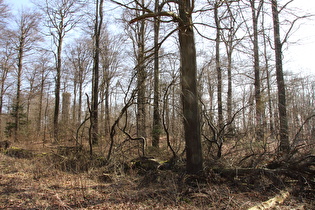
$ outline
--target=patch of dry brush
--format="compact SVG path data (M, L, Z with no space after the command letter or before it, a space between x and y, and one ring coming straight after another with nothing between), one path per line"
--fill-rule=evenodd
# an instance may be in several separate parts
M227 177L212 169L199 176L192 176L185 174L179 163L177 171L167 170L141 170L126 166L122 163L115 166L111 165L104 165L102 159L96 156L91 158L85 150L66 152L61 148L56 149L52 152L38 152L25 149L12 148L6 152L0 154L0 208L7 209L113 209L246 209L268 200L279 193L279 188L262 173L254 174L246 173L237 175L233 174ZM300 195L290 194L278 207L282 209L311 209L314 205L314 194L309 191L302 191L305 193L309 192L309 195ZM21 154L29 154L24 156Z

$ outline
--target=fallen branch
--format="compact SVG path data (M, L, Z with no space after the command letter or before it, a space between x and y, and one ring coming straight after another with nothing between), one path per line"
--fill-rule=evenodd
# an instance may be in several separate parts
M249 210L260 210L274 208L276 205L281 204L283 203L286 198L290 195L289 192L285 191L281 191L279 195L276 195L276 196L272 198L267 201L263 202L262 203L248 209Z

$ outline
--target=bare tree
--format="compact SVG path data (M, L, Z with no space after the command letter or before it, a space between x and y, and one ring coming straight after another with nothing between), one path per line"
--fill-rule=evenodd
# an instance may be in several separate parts
M43 117L42 117L44 112L43 108L44 92L46 85L48 82L48 77L51 72L51 68L49 64L49 60L45 56L48 54L44 53L42 54L38 60L39 61L35 64L35 68L37 68L40 76L39 87L39 99L38 108L37 123L36 130L38 134L42 131L42 121Z
M145 20L141 20L135 24L137 24L137 58L137 88L138 92L137 99L137 136L146 138L146 104L146 97L145 99L146 91L146 80L147 74L145 66L145 41L146 25ZM137 7L144 7L144 0L141 0L140 5L137 5ZM145 12L144 10L140 10L140 12L136 15L140 16L144 14Z
M155 17L154 22L154 92L153 113L153 117L152 138L152 146L158 148L159 146L160 137L161 129L161 120L159 108L160 93L159 88L160 88L159 75L159 39L160 21L159 17ZM155 0L155 13L161 12L160 11L160 7L159 0Z
M55 97L54 120L54 129L53 127L55 141L58 141L58 124L60 105L60 92L61 84L62 62L62 58L63 44L66 34L70 31L77 25L80 20L79 16L77 14L81 6L79 1L73 0L45 0L44 3L40 1L36 1L37 6L44 12L48 20L46 25L49 29L49 35L51 35L55 46L57 48L54 54L56 64L55 89Z
M256 2L256 0L249 0L252 14L253 37L252 41L253 45L254 61L254 75L255 80L254 84L255 88L255 92L256 112L256 138L260 141L263 137L263 111L264 109L261 97L261 88L260 69L259 48L259 42L258 37L259 33L258 26L260 14L262 10L262 7L264 3L264 0L259 0L258 5L257 7Z
M5 4L3 0L0 0L0 27L2 28L1 32L0 30L0 40L4 34L3 34L5 31L6 30L2 30L5 29L7 22L7 18L9 17L10 13L10 12L9 8L7 4Z
M39 14L32 11L22 11L16 22L18 28L12 35L15 39L17 54L17 84L15 104L13 109L14 113L15 122L14 133L14 138L16 142L18 139L18 133L20 129L20 121L22 109L21 96L22 75L23 71L23 61L26 55L25 54L31 50L34 45L40 38L38 29L40 18Z
M103 133L107 137L110 132L110 120L111 116L110 111L110 95L112 92L111 88L113 80L118 75L118 71L121 65L119 61L119 54L121 50L121 36L119 35L114 36L110 35L108 30L104 29L102 32L101 47L100 57L101 69L100 75L101 75L100 87L101 109L100 119L101 121L100 125L104 131Z
M241 44L240 43L243 39L243 37L238 38L237 33L242 25L243 25L243 21L239 22L239 9L237 8L232 7L232 2L225 2L225 3L227 7L227 19L223 24L226 29L222 34L222 41L224 42L226 50L227 58L227 64L228 80L227 101L227 121L230 121L232 118L232 113L233 95L232 78L233 58L233 54L237 45Z
M274 32L274 40L276 68L276 72L278 92L278 106L280 126L280 144L279 149L284 152L289 152L290 150L290 145L288 131L288 123L286 107L286 98L285 85L283 73L282 56L282 47L283 43L281 42L280 35L280 31L279 14L277 0L273 0L271 1Z
M137 19L144 16L146 12L144 8L146 8L145 1L141 0L142 1L135 1L133 10L125 10L125 19L135 18L138 21L134 21L134 24L128 24L128 36L132 41L133 48L133 52L135 59L135 68L137 79L137 109L136 116L137 136L146 138L147 136L146 132L147 116L147 106L146 97L147 89L146 84L147 72L146 67L148 55L145 51L146 49L147 33L148 33L147 29L148 25L144 18Z
M69 44L67 48L68 49L67 56L72 66L73 71L72 77L73 75L73 104L72 117L75 124L80 124L82 119L83 90L87 82L88 76L92 62L92 44L90 40L86 38L79 38L74 40L74 43Z
M0 116L2 115L5 95L8 89L12 84L8 82L9 73L14 69L14 58L15 54L14 53L13 44L8 40L3 40L3 45L1 42L0 59L0 108ZM0 129L0 137L3 137L2 129ZM2 117L0 117L0 125L2 125Z
M92 84L93 82L92 89L92 95L91 116L90 120L91 122L91 131L92 139L89 141L92 141L92 144L98 144L99 134L98 115L99 93L99 79L100 51L100 47L101 33L103 25L103 5L104 1L102 0L96 0L95 11L94 33L93 37L94 45L93 65L93 69Z
M159 16L170 17L178 22L179 40L181 63L181 82L182 92L183 118L185 136L187 161L186 168L188 173L195 174L203 170L203 162L201 145L200 122L200 116L198 103L197 82L197 75L196 52L194 37L194 28L192 20L192 13L194 9L195 1L193 0L183 0L184 1L173 2L178 5L178 15L173 12L162 11L163 7L167 2L161 3L161 12L156 13L151 11L142 4L142 15L137 17L130 21L130 23L141 22L145 19Z
M197 75L196 52L194 38L194 34L192 22L192 14L193 8L195 1L185 0L179 2L179 17L181 21L179 23L179 40L180 44L181 64L181 79L182 93L183 115L186 147L187 165L186 165L188 173L197 173L203 170L202 166L203 162L202 157L201 143L200 124L200 117L198 101L197 88Z
M1 44L0 59L0 79L1 83L0 88L0 114L2 114L3 104L4 96L6 92L10 85L6 81L8 77L9 72L13 69L14 66L13 61L14 53L13 44L8 40L5 40L2 46Z
M215 1L214 6L214 16L216 32L215 45L215 59L216 63L217 81L217 93L218 113L218 124L220 128L221 126L222 128L224 119L223 118L223 113L222 94L222 70L220 58L220 46L222 29L221 28L221 18L219 14L219 7L222 6L222 2L220 1Z

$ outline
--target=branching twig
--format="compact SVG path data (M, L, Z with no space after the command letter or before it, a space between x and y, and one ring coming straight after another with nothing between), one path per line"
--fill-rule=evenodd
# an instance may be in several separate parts
M168 96L168 92L171 86L174 85L175 81L176 81L176 77L174 77L170 84L167 87L164 94L163 98L164 102L163 105L162 118L162 122L165 133L166 133L167 143L168 146L172 152L173 156L174 159L175 157L176 159L177 155L170 142L170 138L168 130L168 126L166 125L165 118L166 102L166 100Z

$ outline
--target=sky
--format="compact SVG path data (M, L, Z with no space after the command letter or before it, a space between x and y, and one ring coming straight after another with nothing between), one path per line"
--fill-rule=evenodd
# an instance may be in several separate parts
M315 58L315 16L309 20L302 20L299 30L294 32L289 41L291 42L283 52L283 56L284 70L296 73L301 72L306 75L310 74L315 75L315 66L314 62ZM315 15L315 4L315 0L294 0L290 5L301 9L304 11ZM22 6L27 7L31 5L30 0L5 0L5 2L13 6L11 7L17 10L20 9ZM279 0L279 3L287 2L289 0Z

